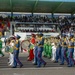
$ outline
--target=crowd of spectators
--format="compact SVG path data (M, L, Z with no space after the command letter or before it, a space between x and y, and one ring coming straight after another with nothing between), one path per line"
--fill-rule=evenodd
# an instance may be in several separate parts
M16 16L12 17L8 16L4 18L1 16L0 15L0 20L5 20L5 21L9 20L12 21L10 20L21 22L38 22L45 23L43 22L52 23L66 23L64 24L71 23L75 23L75 17L71 17L63 16L54 17L50 17L46 15L44 16L37 15L33 16L31 15L29 16Z
M42 16L38 15L34 16L30 15L32 16L18 16L10 17L10 16L3 18L4 17L0 16L0 21L10 21L14 20L12 21L23 22L30 22L43 23L59 23L59 27L62 32L66 32L70 30L68 29L72 26L70 25L75 23L75 17L64 17L66 16L62 17L64 16L58 17L52 17L54 18L49 17L46 15L47 16Z

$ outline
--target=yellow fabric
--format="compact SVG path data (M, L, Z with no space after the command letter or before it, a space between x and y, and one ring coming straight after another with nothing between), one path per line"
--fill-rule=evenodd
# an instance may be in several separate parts
M68 48L74 48L74 46L68 46Z
M38 47L43 47L43 45L39 45Z
M73 43L75 41L73 37L71 40Z
M14 49L18 50L19 49L15 46L14 45Z
M0 32L0 36L2 36L2 32Z

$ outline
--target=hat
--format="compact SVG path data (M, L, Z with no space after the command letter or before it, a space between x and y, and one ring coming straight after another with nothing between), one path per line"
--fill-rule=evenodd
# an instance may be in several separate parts
M38 34L41 36L43 36L43 33Z
M12 35L8 38L12 38L15 39L15 37L16 36Z
M34 34L30 34L34 37L36 37L36 35Z
M15 37L19 39L22 37L18 35Z

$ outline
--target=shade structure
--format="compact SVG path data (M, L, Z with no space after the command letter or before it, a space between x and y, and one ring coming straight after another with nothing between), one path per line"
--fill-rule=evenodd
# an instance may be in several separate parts
M0 12L24 12L37 13L73 13L74 15L75 11L75 0L0 0Z

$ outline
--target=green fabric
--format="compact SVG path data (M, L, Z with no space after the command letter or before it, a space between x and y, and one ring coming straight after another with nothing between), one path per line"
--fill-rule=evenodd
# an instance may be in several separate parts
M0 39L0 48L2 48L2 41Z
M46 53L48 56L49 47L48 43L47 45L46 43Z
M52 46L47 43L45 44L44 45L44 49L43 53L45 57L51 58L52 54Z
M51 58L52 54L52 46L50 45L49 44L49 48L47 56L49 58Z
M44 51L43 52L44 56L48 55L46 53L46 44L44 44Z
M11 52L13 52L13 48L11 47L9 50L9 52L13 53Z
M32 45L31 44L30 49L33 49L34 45Z

